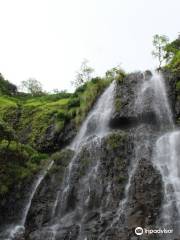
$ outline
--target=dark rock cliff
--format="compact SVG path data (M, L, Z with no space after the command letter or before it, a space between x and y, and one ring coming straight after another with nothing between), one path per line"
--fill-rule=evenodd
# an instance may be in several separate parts
M153 109L151 103L153 96L151 92L147 92L143 108L137 108L136 104L138 96L138 90L145 76L147 82L152 73L146 72L144 76L139 72L128 75L125 79L116 85L114 104L114 110L110 122L111 132L100 141L94 137L90 144L86 144L77 155L68 149L63 150L56 157L54 165L39 187L33 199L32 204L26 222L26 230L24 239L29 240L36 240L53 239L53 226L57 223L59 223L56 233L56 240L70 239L73 240L79 239L98 240L125 240L152 239L151 235L143 238L137 237L134 233L134 229L138 226L149 228L155 226L158 219L161 208L162 200L162 180L160 175L153 165L153 148L155 141L160 133L159 125ZM169 73L165 72L163 74L166 82L170 104L177 123L179 123L180 113L180 99L176 87L176 82L180 80ZM69 184L69 188L59 206L57 199L63 194L63 180L66 173L66 167L74 155L75 159L75 164ZM68 130L63 141L68 142L72 135ZM52 141L51 132L46 137Z
M159 128L156 117L151 105L151 92L148 93L143 109L134 107L137 100L138 89L143 80L143 73L137 73L128 75L121 83L117 84L116 89L114 104L115 109L110 122L110 126L114 130L98 144L97 143L83 148L76 158L77 163L77 167L74 171L71 181L67 200L61 215L65 216L64 220L59 220L60 226L57 230L56 239L83 239L84 236L88 239L121 239L126 240L133 239L139 239L134 235L134 230L137 225L149 227L155 226L156 222L158 218L162 201L162 183L160 174L153 165L152 161L153 147L155 140L159 134ZM31 240L44 239L44 236L52 237L52 232L50 229L54 222L58 222L58 213L54 219L42 212L38 216L36 200L40 198L40 189L34 199L33 204L26 223L26 238ZM98 162L97 175L86 178L93 168ZM172 106L176 99L173 95L174 89L169 87L168 93L171 98ZM54 199L54 192L52 192L48 207L50 207L52 213L52 199ZM123 212L120 211L120 205L123 201L127 201L124 208ZM46 208L47 200L40 204L42 209ZM53 187L57 195L58 192L55 180ZM146 72L145 77L148 81L150 74ZM41 187L47 189L45 180ZM90 190L86 189L88 180ZM54 178L51 174L47 178ZM167 87L172 85L168 82ZM43 224L34 224L40 222ZM38 218L42 221L37 220Z

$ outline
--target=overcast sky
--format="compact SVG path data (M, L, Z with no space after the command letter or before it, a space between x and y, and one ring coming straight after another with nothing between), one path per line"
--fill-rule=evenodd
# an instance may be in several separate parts
M127 71L142 70L153 68L157 62L151 57L152 45L152 37L155 33L168 35L171 41L176 38L180 30L180 0L0 0L0 72L9 80L18 85L22 81L32 77L43 83L44 89L49 91L56 88L61 89L70 89L70 82L74 79L76 70L80 67L82 60L85 58L89 60L92 67L96 69L96 74L101 75L107 70L119 64Z

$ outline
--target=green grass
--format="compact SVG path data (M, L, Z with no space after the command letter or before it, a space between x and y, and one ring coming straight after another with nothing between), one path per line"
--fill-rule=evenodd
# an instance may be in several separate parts
M16 106L17 104L12 97L12 100L10 97L4 96L0 96L0 107L7 106Z
M27 94L19 94L15 97L7 96L0 96L0 117L12 127L16 132L19 137L25 139L24 141L29 144L33 147L37 149L41 148L40 144L41 145L46 144L46 135L50 127L52 133L57 135L61 133L68 123L72 122L76 129L78 129L80 125L95 102L104 89L108 86L110 82L105 79L96 78L91 81L86 83L82 86L77 89L73 94L64 92L56 94L45 94L41 96L37 96L33 97Z
M11 130L15 136L14 138L6 138L5 133L0 135L0 197L10 193L14 186L18 186L27 180L32 178L47 162L47 156L41 153L49 142L52 147L57 136L61 136L66 126L70 123L77 130L99 96L110 83L112 81L105 79L95 78L81 86L73 93L69 93L63 92L55 94L45 94L33 97L29 94L13 92L9 95L2 95L2 91L0 91L0 121L6 125L7 125L7 130ZM71 152L63 151L52 156L55 161L55 168L62 169L67 165L73 153ZM84 159L84 168L89 163ZM50 153L58 150L56 149L50 149ZM10 144L7 140L14 140ZM21 141L23 144L18 143L14 141ZM47 135L51 137L48 141ZM3 92L3 94L7 94L9 93Z

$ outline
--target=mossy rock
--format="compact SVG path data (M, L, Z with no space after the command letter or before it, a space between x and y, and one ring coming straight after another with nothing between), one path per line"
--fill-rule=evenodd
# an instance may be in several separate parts
M84 176L85 175L87 170L88 170L90 165L91 165L91 159L87 157L83 157L85 158L81 158L80 166L79 173L80 176Z
M37 173L44 167L44 163L46 163L48 156L45 154L41 154L39 153L31 147L27 145L23 145L14 141L10 143L10 144L7 149L7 143L8 142L4 141L0 143L0 163L1 167L0 172L0 195L2 195L6 194L13 189L13 187L17 185L22 183L26 180L31 178Z
M51 159L54 160L55 164L55 165L60 166L66 167L68 165L72 158L74 154L74 153L75 152L70 149L62 149L64 150L55 153L51 155Z
M118 148L120 144L121 146L122 142L126 140L127 134L123 131L117 131L119 132L115 132L109 135L108 136L105 140L108 149L113 149L111 150Z
M177 82L176 83L176 90L180 95L180 81L179 81Z
M120 98L116 98L114 101L115 109L116 112L120 112L121 111L121 107L122 107Z

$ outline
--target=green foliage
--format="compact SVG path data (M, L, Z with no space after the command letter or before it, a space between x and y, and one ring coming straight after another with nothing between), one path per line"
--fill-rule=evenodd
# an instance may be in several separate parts
M55 152L55 153L51 155L51 159L54 160L54 161L56 165L60 165L66 167L73 156L74 152L72 150L68 149L64 149L64 150L57 152Z
M121 110L121 102L120 98L116 98L115 101L114 106L115 104L115 110L116 112L120 112Z
M0 177L0 196L10 193L14 185L18 185L29 179L30 180L43 166L44 160L48 156L38 152L37 149L43 149L40 147L47 143L47 135L50 131L51 137L60 135L66 126L70 121L77 130L78 128L88 113L99 96L110 83L112 79L106 78L98 78L98 77L88 81L76 89L75 93L59 92L55 94L50 94L36 95L36 93L29 91L32 94L18 93L14 96L1 95L0 98ZM52 159L56 162L52 169L63 174L64 169L73 155L72 151L65 150L52 155ZM88 164L87 158L84 158L82 165L82 173ZM28 144L20 144L16 139ZM0 90L1 88L1 81L0 83ZM40 93L38 89L38 94Z
M170 59L171 61L173 57L177 54L180 49L180 38L177 39L170 43L165 46L166 55L166 59L170 61Z
M178 76L180 76L180 37L177 38L177 39L170 43L166 45L165 49L166 51L166 59L168 63L166 66L167 69L171 70L171 72L172 72Z
M33 149L29 146L20 144L14 141L10 143L8 150L7 149L7 145L6 141L2 141L0 145L0 164L1 168L0 169L0 196L6 194L11 191L15 184L16 185L21 184L23 180L24 181L31 177L35 174L43 167L42 164L47 157L47 155L45 154L39 154Z
M2 120L0 120L0 142L3 140L7 140L8 142L9 143L14 140L16 140L16 136L15 132L7 123Z
M82 93L86 90L87 86L87 85L85 82L84 84L80 86L77 88L76 89L75 93L72 95L75 97L77 97L78 94ZM93 81L93 80L92 79L92 81Z
M40 149L41 144L46 144L46 134L49 128L54 129L54 134L59 134L64 128L71 120L77 129L86 116L88 112L91 108L97 98L108 85L110 83L107 79L96 78L86 83L77 89L74 94L70 94L63 92L56 94L47 94L40 96L23 95L19 95L16 97L0 96L0 118L7 122L10 127L15 130L17 136L24 139L23 141L29 144L36 149Z
M180 51L178 51L174 56L170 62L166 67L172 71L174 73L179 76L180 76Z
M179 80L176 84L176 89L180 94L180 82Z
M62 110L60 111L58 111L57 115L56 115L58 120L63 121L67 120L68 118L67 112L66 112Z
M120 132L116 132L109 135L106 140L107 146L108 148L112 150L112 149L114 150L118 148L119 148L120 144L122 144L122 140L123 142L126 138L126 133L124 132L118 131Z
M68 107L69 109L73 107L79 107L80 105L80 99L78 98L70 98L69 102L68 103Z
M21 83L21 88L22 90L31 94L34 96L38 95L42 95L43 91L42 88L42 84L35 79L31 78L27 79L29 80L23 81Z
M101 94L104 89L109 85L111 81L106 79L97 79L96 77L96 80L93 80L86 83L86 87L83 92L76 92L80 101L80 106L78 107L76 107L75 122L78 127L82 122L83 120L86 116L89 111L90 110L100 94Z
M116 83L122 83L123 80L126 75L123 69L119 66L115 67L107 71L105 75L106 75L106 77L109 81L113 81L114 80L118 82Z
M89 66L88 65L88 60L84 59L82 63L79 71L77 72L76 77L74 81L72 83L76 88L80 86L88 81L90 81L91 77L92 79L92 74L94 71L94 69Z
M59 121L55 123L55 133L59 133L64 129L65 123L64 121Z

